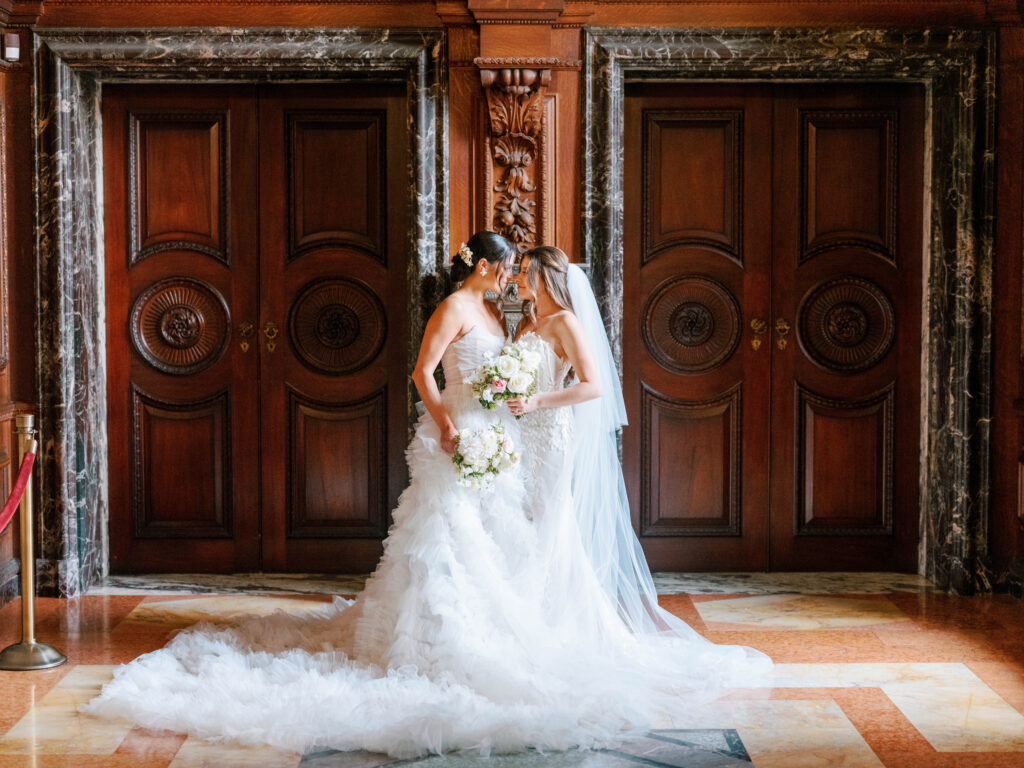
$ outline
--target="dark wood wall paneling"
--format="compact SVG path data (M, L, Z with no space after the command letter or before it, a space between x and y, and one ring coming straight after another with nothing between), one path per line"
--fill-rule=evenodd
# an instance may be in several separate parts
M0 206L0 269L6 272L9 305L0 317L9 334L9 367L0 372L0 457L12 455L11 426L14 403L34 403L37 371L33 326L36 293L33 238L31 69L28 56L32 48L30 27L154 27L189 26L446 27L448 31L451 181L449 186L451 239L455 244L492 219L492 211L484 210L486 102L474 58L483 55L480 29L486 29L485 47L511 41L503 55L515 56L525 40L535 42L528 25L500 24L479 26L474 15L506 16L509 21L525 18L527 7L561 11L546 33L547 55L564 62L553 69L546 93L547 134L543 199L548 206L547 229L537 234L575 255L580 242L579 171L580 76L573 63L579 60L581 26L707 27L836 26L974 27L1001 24L1000 44L999 179L996 280L996 376L993 469L994 498L991 534L995 566L1004 573L1024 561L1024 404L1024 317L1021 304L1021 272L1024 156L1024 34L1017 0L892 0L836 3L832 0L721 2L635 2L631 0L468 0L349 0L345 2L309 2L169 0L118 0L106 3L85 0L0 0L0 25L21 30L22 62L0 66L3 135L0 141L0 164L4 193ZM15 553L11 533L0 538L0 600Z
M1024 306L1022 302L1022 257L1024 253L1024 97L1024 28L1002 28L999 37L998 115L997 134L997 205L993 351L995 360L993 406L992 518L990 522L990 537L996 578L1019 597L1024 597Z

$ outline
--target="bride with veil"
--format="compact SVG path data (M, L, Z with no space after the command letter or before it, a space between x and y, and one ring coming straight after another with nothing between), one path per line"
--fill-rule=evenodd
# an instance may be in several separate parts
M426 407L407 452L411 482L399 500L380 563L355 602L338 599L315 612L242 618L227 626L201 624L177 634L166 646L117 669L114 678L84 710L99 716L126 719L145 727L301 751L362 749L405 757L459 750L487 753L603 747L671 720L678 722L723 691L771 668L767 657L749 648L714 645L658 605L651 576L630 523L615 434L625 420L621 390L601 318L586 276L556 249L543 247L524 254L517 285L532 305L531 321L517 342L539 360L536 394L490 410L483 408L470 383L481 365L501 354L507 343L486 292L502 292L513 268L514 248L494 233L480 232L452 258L452 279L462 283L429 320L413 378ZM499 473L489 491L460 484L452 460L459 436L498 425L523 455L519 468ZM431 374L440 362L447 386L439 392Z

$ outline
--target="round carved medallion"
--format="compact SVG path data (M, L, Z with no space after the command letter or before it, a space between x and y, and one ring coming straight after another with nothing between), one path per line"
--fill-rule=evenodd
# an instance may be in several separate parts
M184 349L195 345L200 339L203 328L203 318L194 311L190 306L180 305L169 308L160 319L160 334L165 343L179 349Z
M732 355L739 341L742 324L739 306L727 288L716 281L706 277L689 276L667 281L654 292L645 309L643 332L645 344L653 357L668 370L686 372L700 372L719 366Z
M714 319L708 307L698 302L685 302L676 308L669 323L670 331L674 339L681 345L693 347L706 343L713 333L714 329Z
M219 358L228 341L229 316L226 304L217 290L201 281L185 277L172 277L154 283L135 300L130 316L131 339L136 351L148 364L163 372L178 375L189 375L205 369Z
M838 346L849 347L855 346L861 343L867 334L868 324L867 315L861 307L855 304L845 302L836 305L828 310L824 319L825 328L831 341Z
M364 285L353 280L338 278L317 281L304 287L295 300L290 315L289 326L292 343L300 359L313 370L330 375L350 374L365 367L377 356L383 344L386 333L386 321L383 307L375 295Z
M356 313L347 306L339 304L333 304L325 307L320 311L317 320L317 333L318 337L324 345L337 349L341 349L350 345L358 338L360 327L359 319Z
M893 305L883 290L872 281L852 276L844 276L827 281L809 291L803 300L798 315L801 342L808 355L816 362L826 368L842 372L860 372L872 367L886 355L895 340L895 315Z

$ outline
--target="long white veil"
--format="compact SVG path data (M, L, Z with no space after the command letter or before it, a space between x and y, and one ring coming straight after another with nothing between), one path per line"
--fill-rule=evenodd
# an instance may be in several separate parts
M600 371L601 397L575 406L575 452L572 481L573 502L584 545L603 588L617 607L623 620L635 634L658 634L681 635L690 640L699 635L683 621L659 607L653 580L640 544L633 529L618 450L617 432L627 421L621 386L604 324L588 277L577 265L569 265L568 286L575 313L583 328Z

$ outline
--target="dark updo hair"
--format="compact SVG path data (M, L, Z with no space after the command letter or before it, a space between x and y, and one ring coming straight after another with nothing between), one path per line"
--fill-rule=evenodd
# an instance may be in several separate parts
M457 252L452 258L450 276L453 283L463 282L473 271L478 261L482 258L492 265L500 264L505 269L511 269L513 259L516 251L512 243L504 237L489 231L479 231L472 236L466 244L472 253L472 263L468 266Z

